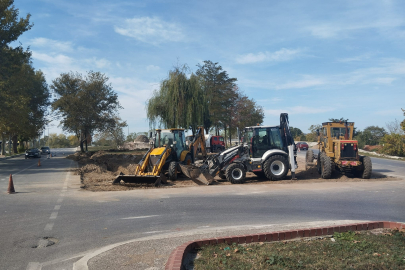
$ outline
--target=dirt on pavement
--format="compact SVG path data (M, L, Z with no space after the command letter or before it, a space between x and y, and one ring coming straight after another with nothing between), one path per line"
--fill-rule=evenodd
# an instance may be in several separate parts
M67 157L78 162L79 166L77 172L81 177L81 188L90 191L113 191L156 188L154 185L140 184L123 183L116 185L112 185L112 182L121 172L125 174L134 174L136 165L141 159L144 153L140 151L130 154L113 153L102 151L96 152L76 153ZM244 184L290 184L300 182L310 183L325 182L354 182L377 181L385 181L400 180L397 178L387 176L379 173L373 172L370 179L357 178L351 175L343 175L339 172L334 172L331 179L322 179L318 173L315 166L305 171L305 159L297 156L298 168L296 172L296 176L297 180L291 180L291 176L289 172L286 180L276 181L271 181L265 178L259 177L249 171L246 175L246 180ZM176 181L167 180L167 184L163 185L157 188L174 188L190 186L198 186L195 182L179 173L179 177ZM217 176L211 185L232 185L226 180L221 179Z

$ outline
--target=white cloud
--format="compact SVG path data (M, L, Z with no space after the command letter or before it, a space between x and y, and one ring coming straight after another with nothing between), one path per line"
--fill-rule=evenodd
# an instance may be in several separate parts
M260 52L256 54L252 53L251 53L244 55L239 55L236 60L237 63L242 64L247 64L261 62L276 62L287 61L292 59L297 56L301 53L301 49L294 49L296 50L283 48L275 52Z
M265 114L268 115L272 115L279 116L281 112L282 113L287 113L290 115L314 114L316 114L323 113L333 111L336 109L332 107L316 107L314 108L302 106L296 106L294 107L288 107L284 109L269 109L265 110Z
M370 55L368 54L363 54L365 55L354 56L356 57L343 58L336 60L339 62L345 62L343 63L350 62L360 62L365 60L370 59Z
M66 65L70 65L71 64L73 59L65 55L61 54L50 55L50 54L39 53L35 51L32 51L32 55L33 59L37 60L50 64Z
M50 50L55 51L69 52L73 51L73 43L49 39L40 37L41 38L35 38L31 40L30 39L30 43L33 47L44 48L44 47Z
M321 79L304 79L304 80L289 82L282 84L278 85L275 87L277 90L286 89L291 89L304 88L317 86L326 84L327 82Z
M160 67L158 66L152 65L148 65L146 68L147 71L156 71L160 70Z
M365 12L363 18L359 18L357 14L354 12L352 17L347 17L343 20L337 20L334 22L322 23L324 22L314 22L314 24L306 28L307 32L308 31L314 36L321 39L344 38L357 31L372 30L381 31L379 32L385 33L388 31L393 31L397 37L402 32L401 28L405 22L402 18L390 13L391 17L385 15L381 15L380 18L369 19ZM374 17L376 17L374 10L371 15Z
M184 40L184 35L180 27L174 23L166 22L158 18L154 17L153 18L147 17L140 17L138 18L126 19L124 23L120 26L115 26L114 28L116 32L122 35L134 38L139 41L147 43L156 45L161 43L170 42L178 42Z
M85 62L93 66L95 66L100 69L101 68L109 67L112 64L107 60L103 58L99 59L98 59L95 57L94 57L90 59L86 59Z

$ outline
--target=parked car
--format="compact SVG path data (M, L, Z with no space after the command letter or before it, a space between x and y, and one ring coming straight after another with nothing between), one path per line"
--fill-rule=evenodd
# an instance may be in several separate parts
M41 148L41 154L50 154L50 148L46 146L42 147Z
M307 143L303 142L299 142L296 144L297 148L297 149L304 150L308 150L309 147Z
M28 149L25 154L25 159L32 157L36 157L40 158L41 156L41 151L39 149L35 148L30 148L32 149Z

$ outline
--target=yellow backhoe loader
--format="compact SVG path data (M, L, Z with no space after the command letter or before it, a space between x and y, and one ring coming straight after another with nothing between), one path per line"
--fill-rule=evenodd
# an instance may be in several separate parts
M121 173L113 182L113 184L118 184L121 180L127 183L140 183L160 185L160 183L166 183L166 179L165 172L168 172L169 179L173 180L177 180L177 174L180 169L179 164L188 165L193 164L193 153L189 151L185 144L185 138L184 129L171 128L173 129L156 129L155 135L151 141L151 147L138 164L133 175L125 175Z

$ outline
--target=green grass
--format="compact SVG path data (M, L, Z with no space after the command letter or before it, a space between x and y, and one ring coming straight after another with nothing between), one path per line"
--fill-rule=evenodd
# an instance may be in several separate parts
M396 230L385 234L374 235L369 232L356 233L352 232L342 233L335 233L334 237L335 241L331 241L331 238L326 238L308 241L309 240L290 241L267 243L258 243L247 245L240 245L236 244L230 245L224 244L204 247L199 252L199 256L194 263L194 269L198 270L235 269L405 269L405 230L400 231Z

